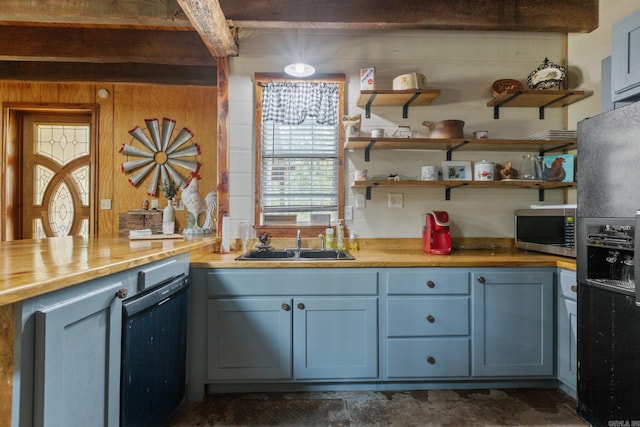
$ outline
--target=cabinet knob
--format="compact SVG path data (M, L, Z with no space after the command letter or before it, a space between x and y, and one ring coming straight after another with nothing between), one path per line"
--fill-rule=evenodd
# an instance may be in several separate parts
M432 289L435 288L435 283L433 281L429 280L426 283L426 285L427 287Z
M126 298L128 294L128 290L125 288L120 288L116 293L116 297L120 299L122 299Z
M434 323L435 319L434 316L433 316L429 314L429 315L426 316L426 320L430 323Z
M487 281L486 280L483 276L479 276L477 279L477 280L479 283L483 284Z
M298 309L303 310L305 309L305 305L302 303L298 303L297 306Z
M289 304L283 303L281 306L282 310L286 311L290 311L291 310L291 306Z
M435 358L432 356L428 356L426 360L429 364L434 365L436 362Z
M577 285L572 285L570 288L572 292L577 293Z

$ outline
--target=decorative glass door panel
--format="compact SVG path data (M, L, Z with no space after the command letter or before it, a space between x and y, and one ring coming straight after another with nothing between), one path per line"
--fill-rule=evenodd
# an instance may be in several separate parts
M57 117L45 118L29 116L25 118L24 169L25 182L23 198L23 238L36 238L72 235L87 235L90 231L90 222L91 136L90 117L74 117L72 122Z

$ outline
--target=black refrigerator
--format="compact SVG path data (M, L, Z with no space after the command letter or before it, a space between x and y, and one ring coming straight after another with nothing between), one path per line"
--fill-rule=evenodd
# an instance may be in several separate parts
M578 295L578 351L577 412L593 426L640 426L640 286L634 286L640 263L636 256L634 243L640 239L638 222L640 206L640 101L627 106L586 119L578 123L577 181L577 269L579 286Z

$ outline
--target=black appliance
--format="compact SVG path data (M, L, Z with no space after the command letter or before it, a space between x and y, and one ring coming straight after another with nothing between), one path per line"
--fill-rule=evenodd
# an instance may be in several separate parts
M640 103L635 103L624 107L578 122L578 142L577 171L578 180L577 203L578 327L578 381L577 385L578 413L593 426L640 425L640 286L636 286L635 279L640 261L636 256L635 247L639 237L640 177Z
M188 279L183 273L178 276L156 284L143 293L123 302L123 328L122 349L120 426L125 427L159 426L166 425L171 415L184 398L186 387L186 349L188 294Z

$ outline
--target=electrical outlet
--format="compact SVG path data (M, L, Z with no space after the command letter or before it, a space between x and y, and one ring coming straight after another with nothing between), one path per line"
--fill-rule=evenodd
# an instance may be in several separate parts
M399 194L389 193L388 206L390 208L402 208L403 206L403 194Z
M353 220L353 206L349 205L346 205L344 208L344 219L348 221Z
M112 208L112 203L111 199L101 199L100 202L100 209L103 210L111 210Z
M355 196L355 204L356 208L361 209L366 207L366 202L365 195L361 193L356 193Z

